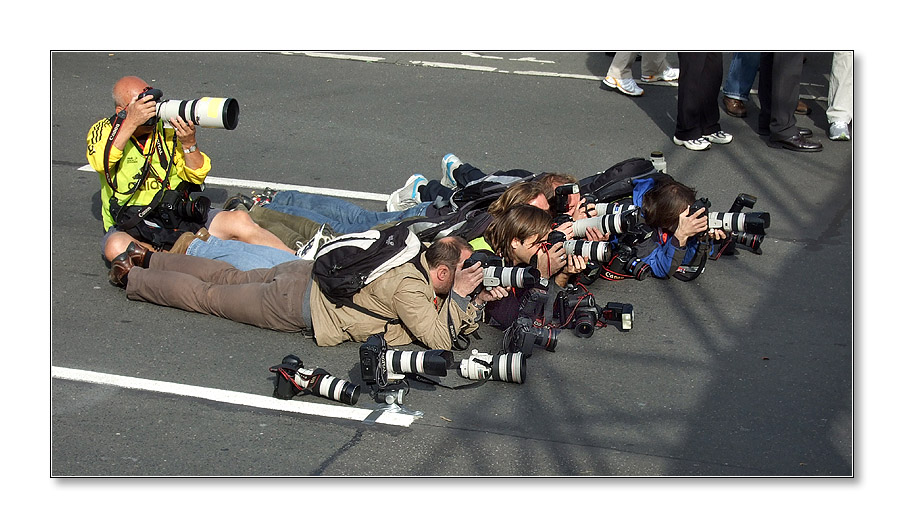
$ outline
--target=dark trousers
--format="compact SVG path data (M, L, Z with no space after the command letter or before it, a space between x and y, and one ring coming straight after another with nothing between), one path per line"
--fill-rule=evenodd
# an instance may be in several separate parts
M721 131L718 100L721 87L723 70L722 54L717 52L708 53L678 53L679 60L680 78L678 90L678 103L675 136L678 140L686 141L695 139Z
M126 293L128 298L199 313L214 315L235 321L269 329L286 332L298 332L310 327L310 308L306 300L313 262L305 260L293 260L271 268L242 271L222 261L184 255L158 252L154 254L147 269L135 267L129 272Z
M448 200L455 191L444 186L437 180L430 180L423 186L419 188L419 196L422 202L429 202L441 197ZM460 188L465 186L469 183L487 176L482 170L467 163L461 163L463 164L454 170L453 175ZM525 178L530 176L534 173L523 169L514 169L503 171L495 171L493 175L514 176Z
M768 133L771 140L783 140L798 134L794 112L798 104L803 61L803 53L789 53L763 52L760 57L759 88L760 111L758 125L758 129L761 134Z

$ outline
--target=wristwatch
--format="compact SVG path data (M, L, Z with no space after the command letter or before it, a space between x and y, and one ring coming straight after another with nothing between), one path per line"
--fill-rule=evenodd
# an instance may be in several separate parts
M197 144L195 144L188 148L183 149L184 154L189 154L194 152L197 151Z

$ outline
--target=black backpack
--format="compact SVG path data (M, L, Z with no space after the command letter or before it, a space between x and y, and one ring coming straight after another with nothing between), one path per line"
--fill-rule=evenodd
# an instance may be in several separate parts
M405 226L394 226L379 230L372 230L340 236L327 242L318 250L313 264L312 277L317 283L323 295L337 307L348 306L376 318L396 323L398 319L391 319L374 313L352 302L353 295L389 270L411 261L427 277L427 272L423 268L420 257L424 248L417 236Z
M578 184L582 195L590 194L594 196L598 202L620 202L633 197L633 181L640 178L651 177L658 179L671 177L664 173L657 171L650 160L643 158L631 158L616 164L604 171L580 180Z

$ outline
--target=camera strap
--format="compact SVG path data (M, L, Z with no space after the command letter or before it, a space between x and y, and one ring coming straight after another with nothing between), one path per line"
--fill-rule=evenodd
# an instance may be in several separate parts
M145 162L126 191L120 192L116 181L117 177L110 174L110 155L113 144L120 131L122 123L126 116L126 111L122 110L110 118L112 129L104 146L103 161L105 180L115 194L132 195L139 189L152 171L151 164L153 153L144 156ZM169 176L172 165L172 154L167 155L158 127L156 126L149 140L153 142L154 150L156 150L159 162L165 173L164 177L161 181L164 187L168 187ZM128 138L143 154L144 148L133 138ZM175 152L177 136L173 133L173 143L171 152ZM119 166L120 160L115 163Z

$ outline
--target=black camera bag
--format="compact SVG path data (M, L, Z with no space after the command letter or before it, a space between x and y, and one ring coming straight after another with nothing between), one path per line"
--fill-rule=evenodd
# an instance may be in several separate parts
M669 175L657 171L650 160L642 158L630 158L614 165L604 171L582 179L578 183L582 195L590 194L594 196L598 202L611 202L624 201L629 204L632 197L634 179L652 177L657 180L664 179L672 179Z

